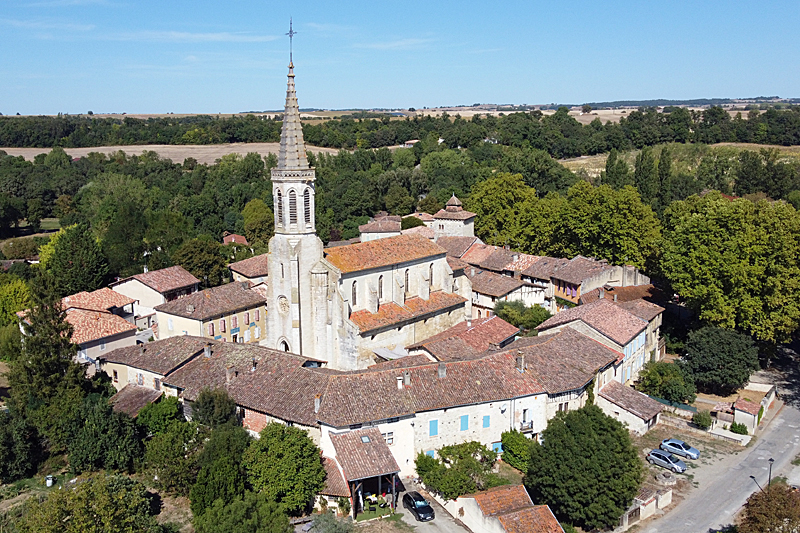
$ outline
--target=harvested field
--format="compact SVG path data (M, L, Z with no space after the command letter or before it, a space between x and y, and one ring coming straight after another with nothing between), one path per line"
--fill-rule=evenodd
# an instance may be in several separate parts
M155 151L162 159L169 159L176 163L182 163L187 158L191 157L204 164L214 164L217 159L232 153L243 155L253 152L265 156L271 153L278 155L279 143L232 143L230 144L208 145L140 145L110 146L83 148L66 148L65 152L73 158L83 157L92 152L108 154L122 150L128 155L139 155L146 151ZM0 149L13 156L22 155L27 160L33 160L38 154L51 152L50 148L1 148ZM340 150L329 148L320 148L307 145L307 149L313 153L323 153L336 154Z

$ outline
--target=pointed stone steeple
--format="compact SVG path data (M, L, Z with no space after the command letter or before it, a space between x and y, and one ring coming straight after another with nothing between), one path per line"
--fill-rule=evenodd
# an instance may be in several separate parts
M309 168L304 143L298 103L296 94L293 67L293 63L290 62L289 67L285 109L281 134L280 148L277 168L281 170L304 170Z

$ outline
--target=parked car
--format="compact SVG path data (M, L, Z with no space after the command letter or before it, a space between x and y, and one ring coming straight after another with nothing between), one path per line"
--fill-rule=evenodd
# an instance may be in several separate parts
M670 438L671 439L666 439L661 442L660 448L671 453L685 457L689 459L696 460L699 458L700 454L699 450L678 439Z
M411 512L415 517L417 521L429 521L435 519L435 513L429 502L424 499L417 491L407 492L403 497L403 506Z
M659 449L652 449L647 456L647 461L651 464L655 464L671 470L676 473L684 473L687 467L685 463L670 453Z

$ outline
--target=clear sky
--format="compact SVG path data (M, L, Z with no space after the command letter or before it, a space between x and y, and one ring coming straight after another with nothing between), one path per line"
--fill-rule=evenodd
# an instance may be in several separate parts
M629 0L593 1L391 1L157 0L0 0L0 113L9 114L102 113L224 113L282 108L288 60L288 22L294 18L294 57L300 106L321 108L420 107L482 103L550 104L632 99L779 96L800 98L800 0L726 1Z

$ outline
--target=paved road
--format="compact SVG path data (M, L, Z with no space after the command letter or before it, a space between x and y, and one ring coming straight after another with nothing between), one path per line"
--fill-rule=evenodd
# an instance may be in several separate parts
M730 465L724 474L711 481L703 483L667 514L644 527L642 533L704 533L715 532L732 523L735 514L755 490L759 490L756 482L762 487L767 486L769 458L775 459L772 469L772 478L791 471L791 461L800 451L800 410L787 404L771 423L766 431L759 436L753 447L738 455L729 457Z
M412 513L402 506L402 496L404 493L398 495L398 501L397 512L402 513L402 521L413 527L415 532L436 533L468 533L467 529L455 522L449 513L434 500L428 498L435 512L435 519L428 522L417 522ZM404 479L403 482L408 491L420 489L408 479Z

